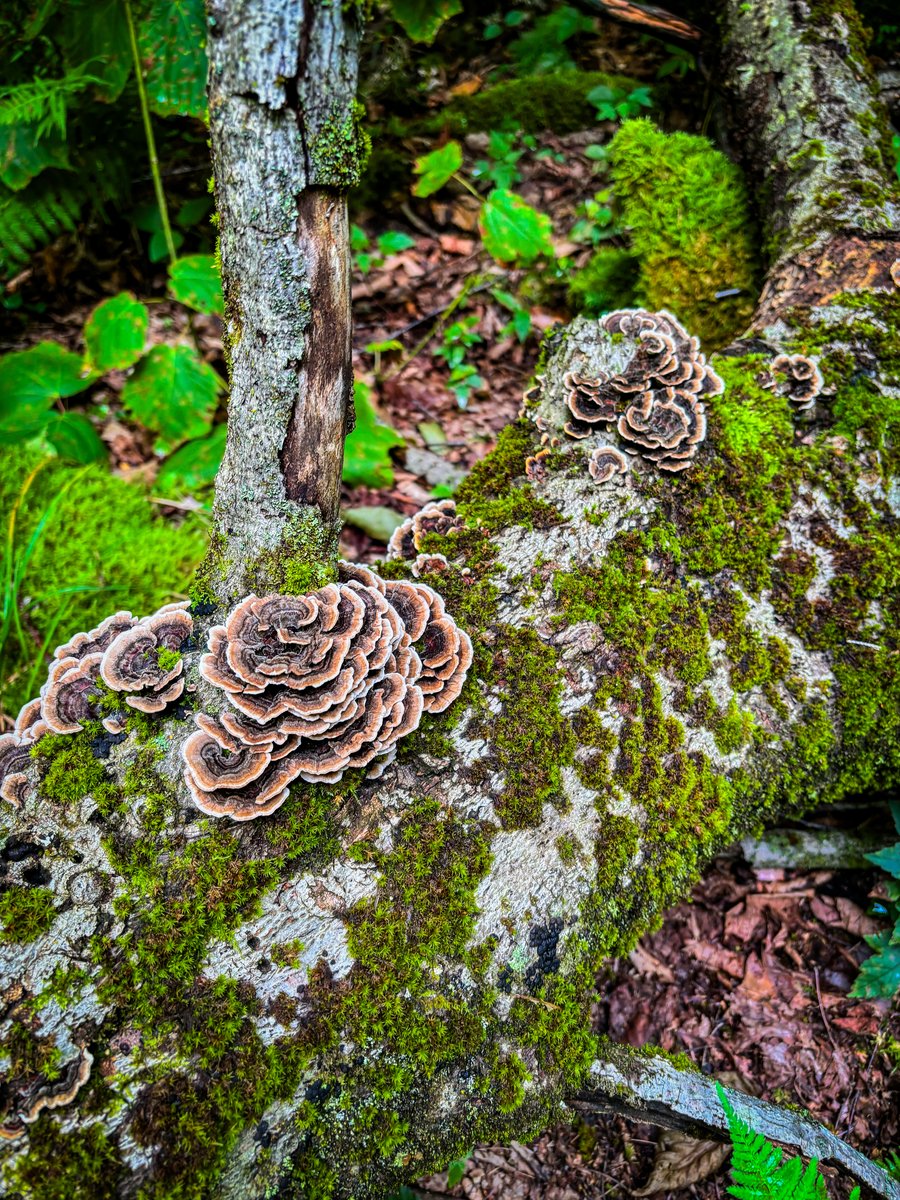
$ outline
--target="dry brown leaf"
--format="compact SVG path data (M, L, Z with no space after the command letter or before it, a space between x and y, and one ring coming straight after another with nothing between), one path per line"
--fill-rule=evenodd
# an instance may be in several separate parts
M711 1141L695 1139L681 1132L665 1130L660 1134L652 1172L644 1188L633 1190L632 1195L639 1197L685 1188L709 1178L718 1172L729 1159L731 1150L729 1145Z
M647 975L655 977L666 983L671 984L676 980L671 969L641 945L637 945L629 956L629 960L641 975Z

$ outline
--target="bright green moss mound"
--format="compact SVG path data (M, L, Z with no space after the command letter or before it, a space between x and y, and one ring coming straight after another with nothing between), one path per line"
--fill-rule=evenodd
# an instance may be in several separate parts
M638 261L635 301L653 310L666 309L674 313L708 348L723 345L747 326L757 292L754 281L756 252L746 188L740 170L705 138L683 133L665 134L647 118L625 121L609 146L611 177L616 204L630 236L630 252ZM591 288L621 286L622 261L610 263L606 249L583 282L574 284L589 296ZM740 288L740 296L716 300L716 293Z
M0 894L0 924L2 928L0 940L5 943L27 944L48 931L54 919L53 893L49 888L13 885Z
M18 448L0 453L0 512L15 516L12 550L19 573L17 612L0 647L0 698L4 710L11 715L36 693L46 674L41 646L50 651L74 632L90 628L110 613L125 608L142 616L185 592L191 572L204 552L205 538L200 517L190 513L178 527L159 516L145 489L112 476L105 467L74 468L50 457L43 465L41 453Z

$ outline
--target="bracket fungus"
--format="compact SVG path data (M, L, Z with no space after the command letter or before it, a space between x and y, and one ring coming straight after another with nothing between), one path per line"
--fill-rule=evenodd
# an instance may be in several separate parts
M0 736L0 797L16 807L20 807L28 781L26 772L30 759L30 749L33 742L21 739L14 731Z
M416 728L424 711L441 712L459 695L473 656L470 639L446 613L441 596L422 583L382 581L365 566L342 564L340 580L307 595L248 596L233 609L224 623L209 630L208 651L199 661L202 678L222 690L229 705L215 719L201 712L194 718L199 728L184 744L185 780L197 807L206 814L242 821L274 811L287 797L289 783L299 778L308 782L337 783L348 769L368 768L368 777L377 778L394 758L399 740Z
M627 461L624 455L616 448L609 446L601 446L594 449L589 459L588 468L590 474L597 484L605 484L611 480L617 475L624 475L627 471Z
M99 672L104 683L114 691L124 693L124 704L146 713L160 712L172 701L180 697L184 689L183 665L179 652L193 631L193 621L187 610L189 602L184 601L165 606L156 613L135 623L116 637L103 654Z
M725 384L707 363L696 338L690 336L670 313L639 310L617 310L602 319L601 326L610 335L632 340L636 349L622 371L595 380L570 371L563 380L568 389L567 403L571 416L563 428L571 437L582 438L589 436L598 424L615 429L623 442L664 471L678 472L689 466L706 434L704 398L721 394Z
M446 499L428 503L420 510L401 524L393 533L388 543L387 559L414 559L422 548L422 540L428 534L433 533L444 535L460 527L463 523L456 513L456 506L453 500Z
M531 482L542 482L546 480L548 473L546 461L552 451L548 448L540 450L536 455L527 457L525 461L525 472L527 479Z
M66 1106L72 1102L81 1088L88 1080L93 1062L93 1056L87 1048L82 1048L78 1057L66 1064L51 1081L43 1073L26 1077L19 1081L5 1082L6 1093L5 1110L0 1118L0 1137L7 1140L15 1140L25 1134L25 1125L35 1123L42 1111Z
M778 395L786 396L796 411L803 412L811 410L823 388L823 378L814 360L804 355L782 355L775 356L762 382L763 386L774 389Z

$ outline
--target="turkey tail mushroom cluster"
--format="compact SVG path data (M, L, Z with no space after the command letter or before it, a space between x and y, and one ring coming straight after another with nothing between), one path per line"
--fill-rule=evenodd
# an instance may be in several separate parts
M615 429L624 444L664 471L678 472L688 468L706 434L705 398L722 393L724 384L707 363L696 338L690 336L669 312L652 313L642 310L619 310L604 317L600 324L607 333L634 342L635 350L621 372L595 380L570 371L563 381L568 389L567 403L571 416L563 428L573 438L586 438L600 425Z
M823 388L823 378L814 360L804 355L782 355L776 355L762 380L763 386L774 389L776 394L786 396L796 412L805 412L812 409Z
M308 595L249 596L236 606L224 623L209 630L208 651L200 660L200 675L223 692L228 704L217 717L197 714L198 729L185 743L185 780L197 807L206 814L244 821L274 811L287 797L289 783L298 778L310 782L337 783L348 769L369 768L369 777L378 777L394 757L400 739L417 727L423 712L442 712L459 694L472 660L472 642L446 613L440 596L422 583L384 582L365 567L344 565L340 580Z
M432 533L444 535L462 526L462 522L456 513L456 506L453 500L446 499L429 503L411 517L406 520L395 530L388 543L387 559L415 559L422 549L422 541L425 536Z
M109 734L119 734L124 728L125 711L103 714L100 707L104 687L124 694L124 704L145 712L160 712L184 690L179 650L191 633L193 621L186 610L188 602L181 602L162 607L157 613L140 621L127 611L116 612L90 631L78 633L56 649L40 696L28 702L19 713L13 731L0 737L0 797L19 807L27 786L26 769L32 746L47 733L66 735L80 732L87 722L100 721Z

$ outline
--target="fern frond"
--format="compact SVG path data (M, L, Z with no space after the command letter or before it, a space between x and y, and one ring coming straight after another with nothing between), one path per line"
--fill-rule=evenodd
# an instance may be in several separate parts
M86 199L83 193L56 173L47 172L23 190L16 192L0 187L0 278L7 278L27 263L33 254L66 230L73 231Z
M68 105L70 98L98 81L95 76L88 74L85 64L57 79L34 78L30 81L0 88L0 129L26 124L34 126L34 137L38 140L55 130L65 137Z
M757 1133L738 1116L720 1085L716 1087L727 1118L732 1144L732 1158L731 1171L733 1182L728 1191L738 1200L828 1200L824 1180L818 1169L818 1162L813 1158L805 1169L801 1158L797 1157L782 1163L783 1153L762 1135Z

